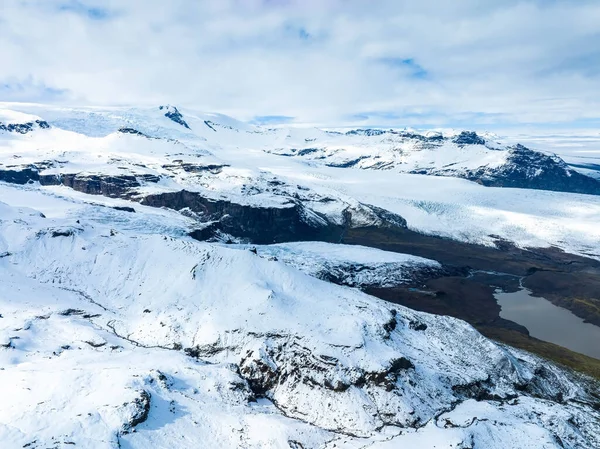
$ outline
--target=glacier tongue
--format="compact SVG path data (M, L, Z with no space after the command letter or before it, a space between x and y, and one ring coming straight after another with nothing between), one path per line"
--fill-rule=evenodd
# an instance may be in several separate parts
M486 245L502 238L522 247L553 245L598 257L598 197L558 192L489 188L461 180L411 174L407 172L468 178L489 184L547 188L547 178L559 173L565 190L593 192L594 183L579 176L558 158L519 147L503 147L492 137L466 132L449 134L370 130L341 133L314 129L265 129L216 114L203 114L173 107L96 109L0 104L0 337L0 446L36 449L51 447L118 448L393 448L600 448L600 394L597 382L517 350L494 343L460 320L430 315L380 301L348 286L399 285L428 270L444 270L436 261L366 248L319 242L288 242L303 239L338 241L353 227L411 229ZM203 240L216 236L235 244L198 242L190 234Z
M79 447L248 447L449 447L526 448L535 440L535 447L598 447L600 434L597 385L530 355L492 343L461 320L421 313L380 301L353 289L323 282L275 260L268 260L246 249L197 242L177 231L182 216L166 211L153 215L142 207L136 214L83 203L75 199L53 197L55 215L47 218L34 210L48 197L37 191L3 187L3 193L12 191L26 209L0 203L0 291L1 384L0 437L10 447L60 447L74 443ZM161 225L141 233L136 226L140 214ZM84 216L72 210L94 211Z
M519 248L556 246L571 253L598 258L600 237L598 196L565 192L598 193L600 184L555 156L498 141L498 137L464 132L441 133L392 130L355 130L342 133L311 128L268 128L255 126L218 114L207 114L181 108L61 108L45 105L0 103L0 120L7 129L0 129L0 181L21 184L40 182L48 191L64 185L85 193L132 199L157 205L190 210L207 226L199 238L220 233L251 240L268 220L245 229L231 212L244 214L253 208L256 216L280 215L267 226L259 243L289 242L291 234L303 234L298 240L339 241L345 226L364 227L382 222L378 207L390 212L384 219L417 231L468 242L493 246L497 237L515 243ZM177 112L188 128L164 115Z

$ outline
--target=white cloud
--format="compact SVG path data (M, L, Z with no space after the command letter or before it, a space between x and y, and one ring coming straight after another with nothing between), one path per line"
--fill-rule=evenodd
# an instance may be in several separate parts
M170 0L2 0L0 7L0 45L3 53L0 74L0 98L93 104L152 104L169 103L232 114L242 118L272 115L296 117L298 121L338 124L363 114L371 117L365 123L422 124L556 122L571 122L600 119L600 3L596 1L526 0L419 0L344 0Z

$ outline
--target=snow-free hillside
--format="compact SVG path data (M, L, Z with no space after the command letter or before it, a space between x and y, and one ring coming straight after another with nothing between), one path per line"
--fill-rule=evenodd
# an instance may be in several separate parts
M393 447L454 448L592 448L600 446L597 384L530 355L491 343L463 321L418 312L388 304L353 289L323 282L277 260L271 260L242 247L198 242L185 235L194 221L177 213L124 201L75 193L65 188L44 189L34 186L12 186L0 185L0 358L0 440L6 448L82 447L87 448L209 447L222 448L389 448ZM396 255L340 247L329 251L336 261L429 262ZM307 246L307 253L322 254L329 249Z
M480 184L593 193L597 182L574 171L558 158L521 147L501 145L495 137L466 132L442 133L403 131L360 130L341 133L314 129L288 128L271 129L250 125L219 114L205 114L169 106L150 108L60 108L40 105L1 103L0 119L6 129L0 131L0 181L21 184L35 181L51 191L61 185L86 193L133 199L147 205L181 210L198 224L198 239L225 235L263 244L303 240L339 241L347 227L382 226L407 226L413 230L491 246L499 237L521 246L556 246L567 251L600 258L600 197L559 191L489 187Z

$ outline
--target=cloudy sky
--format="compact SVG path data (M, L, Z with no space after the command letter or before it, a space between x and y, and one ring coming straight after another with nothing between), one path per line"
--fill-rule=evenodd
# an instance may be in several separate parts
M164 0L0 0L0 100L93 105L154 105L166 103L225 113L260 123L296 122L329 125L431 126L508 127L531 123L539 127L600 128L600 0Z

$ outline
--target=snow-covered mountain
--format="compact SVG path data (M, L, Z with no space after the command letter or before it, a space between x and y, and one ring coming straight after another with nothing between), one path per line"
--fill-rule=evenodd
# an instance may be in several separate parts
M65 447L71 444L86 448L147 447L357 447L529 447L596 447L600 442L597 384L530 355L492 343L460 320L420 313L386 303L351 289L317 280L269 256L294 249L281 247L268 253L250 251L246 246L226 246L197 242L184 235L190 220L174 212L142 206L134 213L113 208L123 205L119 200L106 200L105 206L88 204L89 198L1 186L1 197L14 204L30 204L28 208L0 204L1 349L0 354L3 404L0 408L0 438L6 447ZM373 250L357 248L347 249L348 261L374 259ZM309 247L309 251L327 256L327 248ZM344 259L344 246L336 248L336 260ZM400 263L400 255L375 258ZM401 260L410 266L409 256Z
M572 252L594 256L600 254L600 208L595 197L563 193L583 191L594 194L598 181L574 171L557 157L514 146L503 147L487 135L481 137L471 132L425 133L402 131L361 130L342 133L315 129L289 128L270 129L250 125L219 114L202 114L169 106L141 109L59 108L39 105L1 104L0 121L7 130L0 131L0 180L13 183L39 182L43 186L66 186L85 193L133 199L146 204L184 210L197 217L199 236L203 238L220 232L259 243L311 240L338 241L346 228L373 225L407 226L418 231L492 246L498 237L521 246L556 246ZM485 188L479 185L524 187L528 190ZM457 178L475 179L479 183L465 182ZM562 192L547 192L528 188L558 190Z
M436 260L339 243L351 229L416 230L489 245L502 239L521 245L555 246L599 257L598 196L482 186L462 179L403 173L418 170L429 157L439 164L465 157L464 170L517 164L513 155L526 149L491 149L475 134L433 135L368 131L341 134L313 129L263 129L216 114L201 114L168 106L144 109L75 109L7 104L0 114L0 300L0 443L6 448L198 448L381 448L592 448L600 446L600 390L598 382L530 354L488 340L462 320L418 312L374 298L352 286L401 286L447 269ZM377 157L391 159L390 170L366 170ZM556 158L547 157L573 179L578 176ZM360 162L344 166L344 160L360 153Z
M394 170L399 172L463 178L488 186L513 187L592 194L600 195L600 182L596 179L583 174L570 167L558 156L531 150L521 145L503 145L492 135L485 138L474 132L465 131L445 134L438 132L419 133L415 131L379 130L368 129L334 133L323 138L306 138L303 147L297 147L292 142L271 150L276 154L316 161L332 167L348 168L352 167L377 170Z
M187 149L239 145L287 157L295 157L328 167L392 170L400 172L463 178L491 186L528 188L600 195L600 181L575 171L556 155L531 150L521 145L503 145L496 136L490 134L481 136L472 131L428 132L368 129L360 129L343 132L314 129L270 129L246 124L219 114L183 114L174 106L160 106L153 110L47 110L32 106L18 106L21 110L34 111L43 115L45 119L24 113L8 110L0 115L0 131L22 134L50 127L48 120L59 128L93 137L104 137L115 132L187 145ZM179 168L185 169L191 162L182 160ZM217 169L220 164L203 164Z

